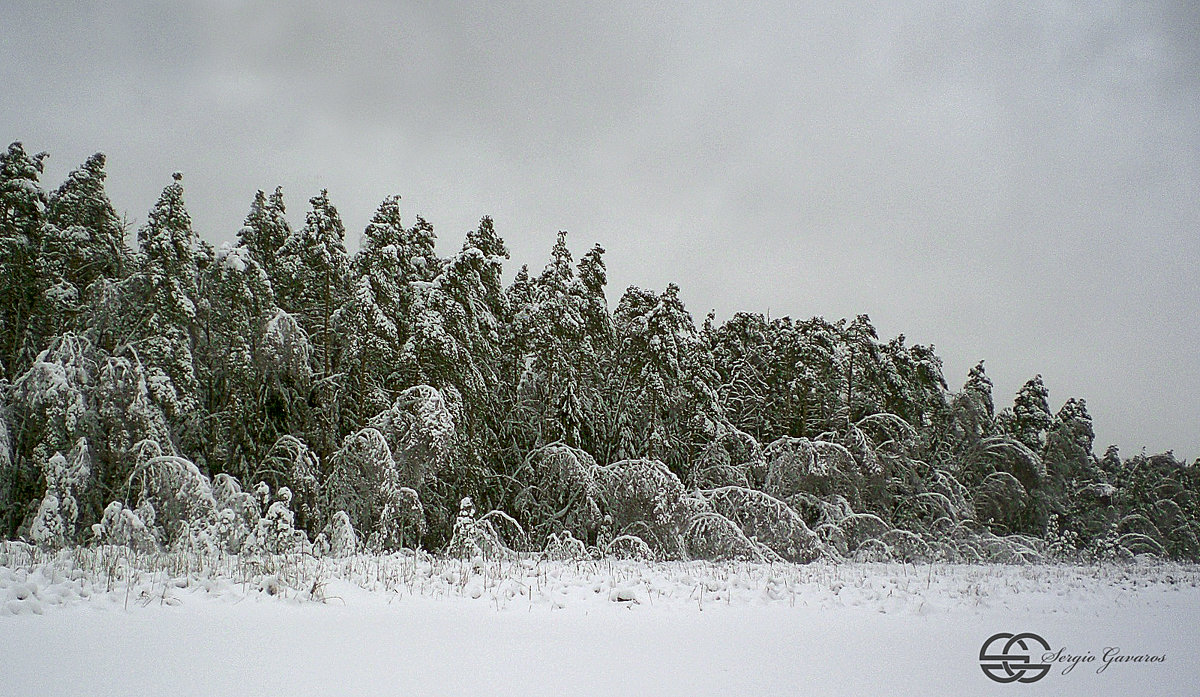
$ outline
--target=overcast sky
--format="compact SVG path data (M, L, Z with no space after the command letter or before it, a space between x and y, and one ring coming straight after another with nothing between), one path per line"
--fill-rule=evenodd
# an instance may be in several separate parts
M576 257L597 241L608 249L611 306L629 284L660 289L674 280L698 323L710 308L723 320L740 309L796 317L870 315L882 335L936 346L952 389L984 357L1002 407L1033 374L1043 373L1054 411L1070 396L1085 398L1096 425L1098 451L1115 442L1125 455L1171 448L1188 460L1200 456L1200 6L1196 3L879 3L744 3L292 2L88 3L0 2L0 138L50 153L45 180L51 188L95 150L108 154L109 192L117 208L139 225L173 170L181 170L196 230L213 243L234 237L256 189L283 185L293 225L301 225L309 197L326 187L348 226L351 250L380 200L398 192L407 221L420 214L436 226L442 252L453 251L482 215L491 214L513 252L509 275L522 263L541 269L558 230L566 229Z

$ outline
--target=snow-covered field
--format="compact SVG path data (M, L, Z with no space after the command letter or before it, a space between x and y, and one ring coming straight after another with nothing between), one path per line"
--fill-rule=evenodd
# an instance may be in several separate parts
M67 551L51 556L8 542L0 556L0 694L109 695L340 695L513 695L1127 694L1192 695L1200 689L1200 567L1158 563L1099 566L984 566L861 564L764 565L743 563L519 560L468 562L414 554L340 559L201 560L181 555L132 555L118 548ZM1046 677L1032 684L1000 684L987 679L979 665L980 646L998 632L1035 632L1063 655L1093 656L1092 662L1058 663ZM1166 656L1158 663L1113 662L1100 672L1106 647L1119 647L1120 654Z

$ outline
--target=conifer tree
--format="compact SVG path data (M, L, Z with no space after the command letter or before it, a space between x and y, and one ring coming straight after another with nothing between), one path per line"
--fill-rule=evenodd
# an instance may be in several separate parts
M201 389L203 408L207 416L202 453L211 469L230 473L247 482L268 443L262 443L263 422L258 395L264 382L256 359L266 324L275 311L272 289L265 272L248 248L223 246L200 275L200 290L204 299L197 320L197 371Z
M585 329L594 347L598 349L612 341L613 329L606 298L607 272L603 256L606 250L597 242L580 260L578 267L578 276L583 286L585 302L584 309Z
M238 234L238 246L247 248L272 282L276 283L281 279L278 258L281 249L292 236L292 231L286 217L286 211L281 187L276 187L270 198L261 190L257 191L244 224Z
M678 297L679 287L671 283L661 296L651 291L630 287L623 296L614 315L617 338L624 357L622 363L629 376L628 387L634 423L642 433L636 442L645 444L645 452L665 462L678 474L682 474L705 442L713 438L724 420L716 395L717 375L697 333L693 320ZM633 443L627 443L621 448L636 447Z
M844 320L838 323L841 341L837 355L839 366L843 373L844 396L842 409L845 429L849 430L851 424L864 416L880 411L878 396L873 384L878 378L879 356L878 334L866 314L860 314L847 324Z
M150 211L147 222L138 232L141 255L141 269L137 277L138 296L144 309L135 330L140 361L148 375L151 396L164 410L175 426L175 436L185 438L189 447L198 435L199 424L203 419L194 356L198 290L198 261L207 250L193 230L183 197L182 174L175 172L172 183L164 189L157 203Z
M963 388L963 392L971 396L989 419L994 418L993 383L986 374L983 360L981 360L969 371L967 381Z
M1007 432L1033 451L1040 454L1045 446L1046 434L1053 422L1048 403L1048 393L1040 374L1025 383L1018 392L1010 415L1005 418L1005 425Z
M387 408L391 402L391 393L401 388L396 367L401 347L412 331L410 311L413 278L406 278L405 273L413 270L400 259L407 233L401 222L398 196L390 196L382 202L363 234L361 249L352 262L354 278L350 297L342 313L341 324L345 327L342 363L346 370L353 390L361 403L353 405L357 416L349 430L356 430L365 418Z
M526 273L520 273L507 294L512 302L513 322L511 341L523 355L518 398L531 415L536 426L532 434L531 448L559 439L574 447L592 448L595 434L591 432L598 420L599 362L598 340L588 332L588 312L603 303L603 296L596 297L576 274L564 232L560 232L551 252L551 259L540 275L532 281ZM592 257L589 280L601 294L600 278L602 271Z
M125 230L110 201L104 187L106 157L100 152L88 158L80 167L69 174L68 178L49 198L48 209L47 252L53 259L57 276L71 285L81 299L91 283L100 278L121 279L130 268L129 251L125 244Z
M1096 471L1093 453L1094 434L1092 420L1087 411L1085 400L1069 398L1055 416L1047 434L1044 459L1050 475L1061 480L1080 479L1095 476Z
M274 290L279 307L298 318L311 344L316 393L310 399L317 407L314 411L315 421L310 424L308 440L321 457L328 457L337 447L342 429L343 409L348 399L339 362L341 338L337 321L350 295L349 263L345 247L345 229L337 210L329 200L325 190L310 200L311 209L307 215L305 226L293 234L279 252L280 280Z
M138 240L143 261L142 275L147 286L147 301L155 316L155 320L183 327L196 317L197 273L197 256L200 246L183 199L182 173L177 172L172 175L174 182L164 189L157 203L150 211L146 225L139 229Z
M45 293L49 287L40 251L46 212L46 197L39 182L46 153L29 156L20 142L13 142L0 157L0 274L5 280L0 285L0 378L12 379L26 368L39 351L46 332Z
M337 337L333 319L348 297L348 260L345 245L345 229L337 210L329 200L327 191L323 190L319 195L310 199L311 209L306 217L306 224L289 238L279 253L282 281L281 287L276 289L277 302L285 310L300 317L313 343L316 364L322 377L335 373Z

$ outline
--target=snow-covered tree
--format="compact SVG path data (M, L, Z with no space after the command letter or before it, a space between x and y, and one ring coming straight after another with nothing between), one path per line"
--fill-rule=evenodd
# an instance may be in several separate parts
M339 353L342 336L335 320L349 297L349 263L345 247L345 229L337 210L329 200L326 190L319 195L310 199L311 209L307 215L305 226L292 235L278 253L281 279L274 287L276 300L281 307L300 321L311 342L315 372L313 421L309 425L308 442L324 455L335 451L341 430L342 410L345 403Z
M352 556L358 552L360 545L357 534L348 514L344 511L339 510L334 514L326 528L322 531L314 545L316 553L339 558Z
M345 229L337 210L329 200L327 191L323 191L310 200L311 209L306 217L306 224L290 237L278 253L282 279L276 286L276 300L283 309L298 316L312 340L315 362L322 377L334 373L338 339L334 322L335 313L342 307L348 296L349 265L345 245Z
M46 484L46 491L30 528L29 537L38 545L46 548L57 549L72 543L76 535L76 526L79 516L79 505L77 496L86 485L91 476L91 459L86 439L81 438L66 457L58 451L43 464L43 473Z
M200 248L198 238L191 227L191 219L183 200L182 173L174 172L172 184L166 187L149 214L147 223L138 230L138 239L143 261L143 274L146 285L146 301L155 321L183 327L196 317L197 277L197 254Z
M516 512L526 521L537 545L553 534L567 531L580 540L591 540L602 520L595 477L597 464L588 453L561 443L552 443L530 452L515 476L525 487L513 497Z
M592 335L590 325L604 326L594 313L604 306L602 283L603 269L598 253L588 256L588 285L577 275L566 241L566 232L560 232L551 252L550 262L536 279L531 279L524 267L506 293L513 319L505 338L506 351L515 361L503 370L510 380L516 378L514 394L519 410L528 417L530 429L522 436L532 447L559 439L570 445L594 450L599 446L597 428L603 421L600 411L602 373L600 363L603 345L609 335Z
M989 420L993 418L995 414L993 396L993 383L986 374L983 359L969 371L967 381L963 388L963 392L971 397Z
M1040 374L1025 383L1018 392L1011 411L1000 415L1000 425L1004 430L1033 451L1041 453L1045 445L1046 434L1053 422L1048 402L1048 393Z
M137 232L143 265L136 277L142 308L135 331L141 363L147 374L147 384L151 397L164 411L172 422L175 435L191 442L198 437L201 401L194 357L198 289L198 257L206 251L191 226L191 220L183 199L182 175L176 171L173 183L165 188L149 215L147 223Z
M100 278L118 279L123 277L131 267L130 253L125 243L125 229L105 191L105 155L98 153L88 158L83 165L69 174L68 178L48 199L46 239L43 248L58 278L71 285L79 299L83 297L91 283Z
M266 273L247 248L222 246L200 275L200 288L204 298L197 319L197 374L203 408L207 416L199 446L209 468L234 473L237 477L247 478L261 454L263 417L259 395L265 380L256 361L265 327L275 312L272 289Z
M46 214L46 196L39 183L46 154L28 155L20 142L13 142L0 157L0 273L6 281L0 285L0 378L12 378L25 369L40 350L48 319L43 305L49 285L40 253Z
M382 203L364 232L361 249L353 261L354 280L350 298L343 313L342 324L347 327L343 362L350 372L352 385L368 404L357 405L371 414L387 405L387 388L394 383L388 379L392 375L401 343L411 331L406 325L408 300L405 296L409 290L407 283L413 279L404 277L404 265L399 257L405 234L399 210L399 197L391 196Z
M625 408L631 410L638 432L635 441L620 444L620 451L628 453L637 450L659 457L678 472L685 472L688 464L705 443L716 435L723 419L716 393L718 377L699 337L692 319L678 296L679 287L670 283L663 294L631 287L623 296L614 315L624 381L629 399Z
M277 309L266 323L256 354L255 360L262 382L258 385L260 429L257 439L260 446L267 442L275 443L281 438L305 433L311 420L309 399L314 371L312 346L307 333L294 316Z
M261 190L257 191L243 226L238 233L238 247L247 249L273 283L280 281L282 277L278 260L279 251L293 234L286 217L286 211L281 187L277 187L269 197Z
M175 452L167 416L152 396L150 385L151 375L144 366L136 349L127 344L118 355L105 357L98 367L92 396L97 424L93 448L96 476L101 495L96 504L101 505L123 497L124 488L134 467L139 444L154 443L159 452Z

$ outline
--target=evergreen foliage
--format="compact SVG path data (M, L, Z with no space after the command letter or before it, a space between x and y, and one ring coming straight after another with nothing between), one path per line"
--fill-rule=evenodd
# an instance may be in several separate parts
M396 195L381 202L352 258L346 252L344 226L326 191L313 198L303 227L290 228L281 189L256 193L235 246L213 250L193 231L177 173L137 232L137 252L125 246L126 227L105 194L104 155L93 155L49 195L40 186L43 159L14 142L0 158L0 418L0 537L20 537L47 548L94 542L150 550L168 547L264 556L310 552L340 556L424 546L466 558L536 550L553 557L592 553L801 562L826 558L1025 562L1048 554L1081 559L1123 559L1138 554L1200 560L1200 469L1167 453L1123 458L1112 446L1098 458L1085 400L1070 398L1054 413L1040 374L1021 387L1011 408L998 411L982 360L959 391L948 390L934 347L881 338L868 317L794 320L739 312L720 324L712 314L698 328L674 283L659 292L630 286L610 312L604 247L595 244L576 261L560 232L540 274L523 265L506 288L502 269L510 251L487 216L449 257L438 256L433 226L421 218L406 226Z

